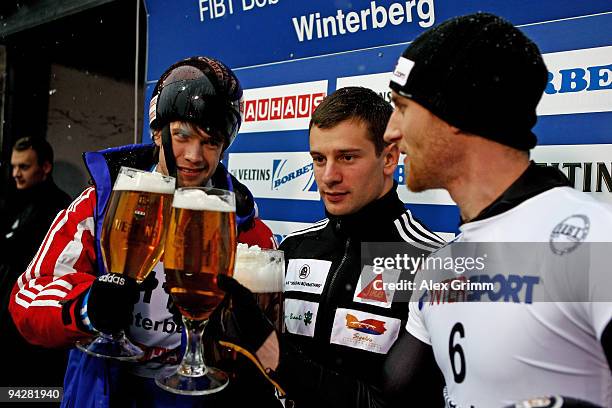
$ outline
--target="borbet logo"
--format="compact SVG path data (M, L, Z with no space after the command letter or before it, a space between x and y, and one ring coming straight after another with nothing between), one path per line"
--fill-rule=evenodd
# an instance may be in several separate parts
M125 281L124 277L121 276L116 274L109 273L102 276L98 278L99 281L117 284L122 286L125 285Z
M289 162L291 164L288 159L279 160L275 159L272 164L272 188L277 189L281 186L293 180L297 180L304 176L309 175L307 179L303 178L307 181L301 189L303 191L314 190L314 182L313 163L309 163L295 170L285 173L285 167Z
M612 89L612 64L593 66L583 67L576 67L560 69L556 72L548 72L548 82L545 91L546 94L566 93L586 91L593 91L608 90Z
M245 100L243 107L241 107L245 122L256 122L302 118L309 118L325 96L325 92L318 92L295 95L281 96L275 97Z
M537 108L537 115L552 115L597 112L609 112L612 108L612 58L612 46L599 47L558 52L542 55L548 69L548 79L544 94ZM581 95L577 99L576 95Z

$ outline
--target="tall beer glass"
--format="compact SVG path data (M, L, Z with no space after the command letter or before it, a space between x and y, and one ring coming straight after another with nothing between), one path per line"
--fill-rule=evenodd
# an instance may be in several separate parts
M113 188L102 226L101 241L102 256L107 273L122 275L141 283L148 275L159 260L163 252L167 226L170 218L171 204L175 187L175 178L126 167L121 167ZM77 347L86 353L100 357L122 360L136 360L144 354L140 348L129 341L122 331L117 333L101 333L89 343L77 342Z
M232 192L218 189L201 187L178 188L174 196L172 212L165 248L164 263L166 278L166 287L182 316L187 333L187 342L185 354L179 367L173 374L159 376L155 381L161 388L178 394L191 395L203 395L220 391L228 385L228 375L220 370L204 365L202 337L205 326L211 313L223 299L225 293L217 287L217 274L224 274L230 277L233 273L236 245L235 198Z
M258 305L265 315L274 325L276 330L280 333L284 332L283 296L285 269L284 254L282 250L261 249L258 247L249 247L245 244L238 244L237 249L236 259L233 277L240 283L252 292Z

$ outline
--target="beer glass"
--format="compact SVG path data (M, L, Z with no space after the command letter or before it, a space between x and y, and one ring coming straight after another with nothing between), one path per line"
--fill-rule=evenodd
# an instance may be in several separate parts
M250 290L254 295L256 302L265 315L273 324L276 330L280 333L284 332L283 297L283 293L285 270L284 252L280 250L261 249L257 247L249 247L244 244L238 244L233 278Z
M182 316L184 325L187 331L187 343L184 357L178 368L170 375L163 374L156 379L156 383L162 388L173 393L188 395L204 395L220 391L228 385L227 373L204 364L202 338L204 329L210 315L226 295L217 286L217 274L232 276L233 272L236 247L235 197L232 192L218 189L202 187L185 187L176 190L172 206L172 213L165 246L164 265L166 280L166 287Z
M175 178L126 167L121 167L113 188L103 222L100 242L103 260L107 273L122 275L135 280L139 284L145 279L159 260L163 252L167 226L170 217L171 207L175 185ZM129 361L138 359L144 354L142 350L127 339L123 331L116 333L101 333L90 342L77 342L77 347L84 352L99 357Z

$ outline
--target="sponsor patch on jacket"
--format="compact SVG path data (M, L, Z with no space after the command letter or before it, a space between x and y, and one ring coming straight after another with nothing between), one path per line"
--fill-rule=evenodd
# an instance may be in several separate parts
M284 305L285 321L286 329L290 333L313 337L319 304L315 302L312 302L295 299L285 299Z
M412 60L400 56L397 62L394 70L391 77L391 81L392 81L402 86L406 85L409 75L415 64Z
M368 304L385 308L390 308L392 304L395 293L392 285L388 285L397 283L401 271L394 269L387 269L380 273L374 273L372 265L364 265L354 293L353 302Z
M330 342L331 343L383 354L387 353L390 348L398 337L401 324L400 320L395 318L377 315L350 309L338 308L335 315Z
M292 259L289 261L285 280L285 291L297 291L318 294L322 293L330 268L332 262L323 260L311 259Z

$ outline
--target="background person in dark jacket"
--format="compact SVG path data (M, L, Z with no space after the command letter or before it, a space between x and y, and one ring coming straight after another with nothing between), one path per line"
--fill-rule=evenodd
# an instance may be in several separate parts
M10 382L2 385L62 385L66 362L66 355L65 351L51 350L31 345L25 341L17 331L8 312L9 295L17 278L26 268L42 241L48 229L58 212L69 205L71 198L55 184L52 178L53 162L53 151L51 146L44 138L23 137L14 144L11 158L12 174L16 188L0 206L0 348L20 358L21 363L11 368ZM40 376L30 370L33 365L27 361L46 362L49 368Z

